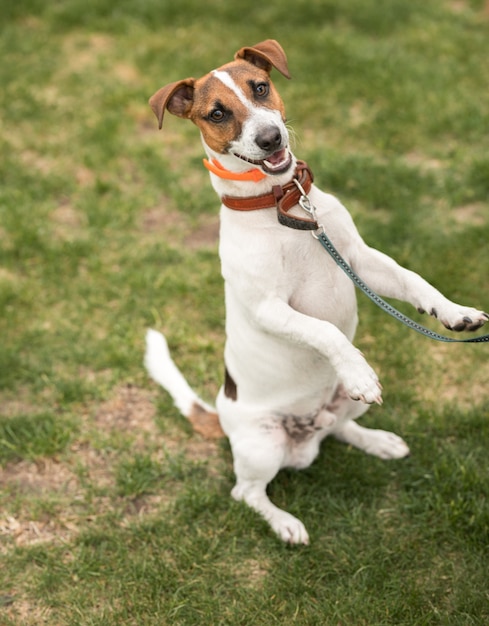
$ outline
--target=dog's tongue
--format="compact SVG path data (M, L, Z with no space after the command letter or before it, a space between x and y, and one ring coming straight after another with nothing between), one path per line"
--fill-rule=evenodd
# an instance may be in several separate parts
M286 158L287 153L287 149L283 149L276 152L267 158L266 161L269 163L273 166L283 163Z

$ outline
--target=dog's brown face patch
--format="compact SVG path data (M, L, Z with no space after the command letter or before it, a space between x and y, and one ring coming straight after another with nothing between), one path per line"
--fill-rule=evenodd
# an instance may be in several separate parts
M255 67L244 61L238 60L225 65L197 80L195 84L193 105L189 117L200 129L208 146L213 150L222 154L226 153L231 143L239 138L244 124L254 107L262 107L279 112L285 121L285 109L282 101L271 81L267 72ZM222 73L226 73L235 88L230 87L218 77Z

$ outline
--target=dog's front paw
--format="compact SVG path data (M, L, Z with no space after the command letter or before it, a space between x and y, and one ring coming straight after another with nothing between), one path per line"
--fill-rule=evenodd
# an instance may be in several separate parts
M338 372L342 381L344 387L350 398L369 404L375 403L382 404L382 387L375 372L369 365L361 353L357 351L356 357L343 364Z
M431 309L430 314L437 319L448 329L454 331L473 331L478 329L484 325L489 319L489 314L478 310L474 308L461 306L450 302L445 306L437 308L435 307Z

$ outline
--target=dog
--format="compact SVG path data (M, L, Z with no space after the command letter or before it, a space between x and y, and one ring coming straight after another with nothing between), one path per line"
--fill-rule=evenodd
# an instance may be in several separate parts
M398 459L410 454L407 444L394 433L362 427L355 422L373 403L382 404L381 386L375 372L353 342L358 319L355 286L310 234L319 225L302 211L300 200L305 194L341 255L370 287L383 296L402 300L437 318L447 328L458 331L479 329L489 318L485 312L453 303L417 274L402 267L386 255L368 246L359 234L347 209L333 196L313 185L311 172L291 151L284 104L269 76L273 68L290 79L286 55L277 41L269 40L239 50L232 61L198 79L186 78L159 89L149 100L161 130L165 111L193 122L200 131L212 185L221 199L219 251L225 287L226 323L225 380L216 400L216 409L203 402L189 386L171 358L164 335L152 329L147 332L145 362L149 375L169 392L180 411L191 420L197 430L211 436L224 432L231 444L236 482L231 495L259 513L283 541L293 544L309 544L309 537L303 522L271 503L265 489L282 467L307 468L318 454L321 441L329 435L382 459Z

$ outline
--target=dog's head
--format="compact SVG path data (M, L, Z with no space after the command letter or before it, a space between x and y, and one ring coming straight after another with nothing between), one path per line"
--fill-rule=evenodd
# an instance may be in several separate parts
M208 153L213 156L230 155L235 158L237 172L250 162L268 174L281 174L288 170L292 162L288 147L290 142L285 124L285 111L283 103L270 78L271 69L275 68L286 77L290 78L286 56L281 46L275 40L268 40L251 47L243 47L235 54L235 60L197 79L189 78L172 83L158 90L149 101L161 128L165 111L190 120L197 125Z

